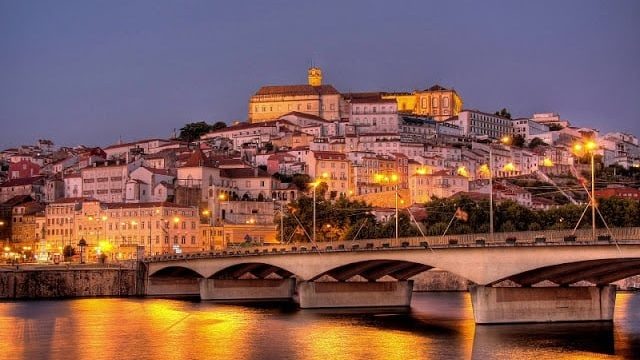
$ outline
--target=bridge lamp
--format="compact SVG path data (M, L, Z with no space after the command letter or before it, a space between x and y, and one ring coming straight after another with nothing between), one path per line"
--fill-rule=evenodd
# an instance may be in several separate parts
M315 245L316 241L316 191L317 187L320 183L320 181L316 181L309 184L313 187L313 242Z
M588 140L583 143L577 143L573 145L572 149L576 155L581 156L585 154L585 152L590 155L591 175L591 184L590 205L592 209L592 236L594 241L596 238L596 205L597 207L595 196L595 171L594 156L597 149L598 151L598 144L593 140Z

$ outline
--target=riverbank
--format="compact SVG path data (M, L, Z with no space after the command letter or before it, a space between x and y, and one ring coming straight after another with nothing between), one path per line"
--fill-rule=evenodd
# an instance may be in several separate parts
M86 265L76 265L72 266L25 266L8 268L6 267L0 268L0 299L14 300L31 299L42 299L109 296L122 297L139 295L136 270L122 267L110 267Z

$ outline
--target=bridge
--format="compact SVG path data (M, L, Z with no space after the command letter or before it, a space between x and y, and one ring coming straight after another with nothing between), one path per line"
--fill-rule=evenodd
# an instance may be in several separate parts
M165 255L146 258L146 295L151 296L199 296L204 300L260 300L295 299L301 308L410 306L413 282L409 278L434 268L447 271L471 281L470 292L476 323L492 323L613 320L616 289L611 283L640 273L640 228L618 228L593 240L591 230L530 232L497 233L490 237L486 234L453 235L445 237L420 237L309 244L295 244L239 248L216 252Z

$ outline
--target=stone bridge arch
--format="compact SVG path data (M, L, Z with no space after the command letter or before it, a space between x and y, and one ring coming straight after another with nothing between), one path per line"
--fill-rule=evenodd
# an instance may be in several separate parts
M406 280L415 275L430 270L433 266L428 265L411 261L388 259L372 259L353 262L338 266L322 272L312 277L309 281L315 281L327 276L338 281L346 281L357 276L365 279L370 282L379 280L385 277L389 277L399 281Z
M489 285L494 285L505 280L510 280L524 287L529 287L545 281L549 281L560 286L567 286L582 281L586 281L598 286L602 286L635 275L640 275L640 257L636 258L612 258L592 260L578 261L546 266L512 275L505 278L494 281Z
M219 280L228 279L283 279L290 278L295 275L291 272L281 267L262 262L247 262L233 265L219 270L207 277L210 279L221 279Z

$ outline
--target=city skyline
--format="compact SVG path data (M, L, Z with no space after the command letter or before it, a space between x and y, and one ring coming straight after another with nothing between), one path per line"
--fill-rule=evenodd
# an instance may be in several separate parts
M625 131L640 134L634 115L640 111L640 104L634 101L640 91L640 75L634 63L640 54L640 42L633 41L640 4L630 1L616 3L615 7L599 2L540 2L529 4L457 2L453 4L406 3L401 9L382 2L342 4L330 1L320 8L310 3L290 6L285 2L252 5L249 12L237 5L219 5L208 3L88 3L71 1L62 3L0 3L0 40L8 51L0 59L0 123L4 124L0 142L4 148L48 137L61 146L82 144L104 146L118 142L157 137L166 138L188 122L246 121L248 100L262 85L306 84L306 69L312 62L324 69L325 81L340 91L410 91L438 84L456 89L464 100L465 108L491 112L507 107L515 117L528 117L537 112L556 112L577 126L594 127L602 131Z

